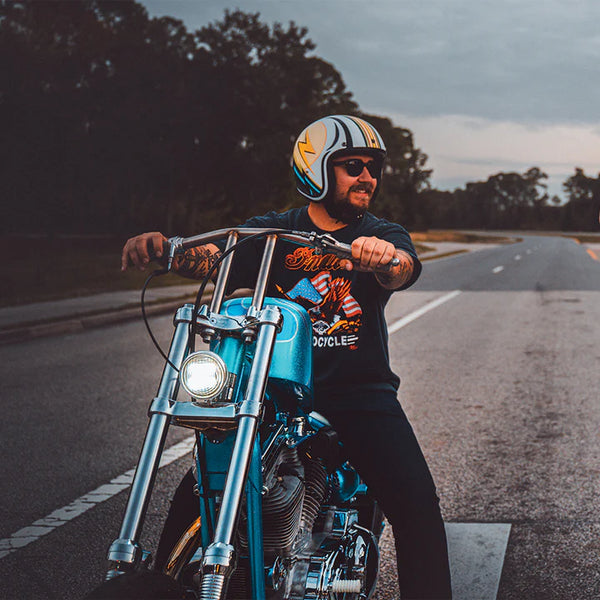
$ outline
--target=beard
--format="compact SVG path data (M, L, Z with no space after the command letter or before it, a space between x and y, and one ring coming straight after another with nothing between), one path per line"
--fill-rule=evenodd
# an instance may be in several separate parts
M363 217L369 206L375 191L375 187L369 184L357 184L350 187L345 195L337 194L333 189L323 200L323 204L330 216L338 221L349 224ZM352 192L359 192L364 191L370 194L369 200L363 205L357 206L352 203L348 195Z

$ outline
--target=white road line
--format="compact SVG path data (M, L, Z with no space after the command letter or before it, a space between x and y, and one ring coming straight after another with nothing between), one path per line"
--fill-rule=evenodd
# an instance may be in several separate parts
M425 304L425 305L406 316L398 320L388 327L389 336L423 315L459 295L462 292L459 290L455 290L436 299Z
M532 250L531 249L527 249L526 252L527 254L531 254L532 252Z
M54 511L45 517L36 521L29 526L23 528L14 533L9 538L0 539L0 559L37 540L84 513L98 504L109 499L130 487L134 477L135 469L130 469L109 482L76 499L68 505ZM412 322L421 316L459 295L461 290L455 290L432 301L389 326L389 334L393 333ZM193 448L195 438L190 436L165 451L162 456L159 468L166 466L190 452Z
M76 499L68 505L54 511L45 517L36 521L29 526L25 527L14 533L8 538L0 539L0 559L25 546L35 541L82 514L98 504L107 500L131 486L136 469L131 469L107 483ZM193 450L195 438L191 436L176 444L165 451L162 456L159 468L165 467Z
M0 559L31 543L84 513L98 504L107 500L131 486L136 469L131 469L102 486L76 499L68 505L54 511L45 517L36 521L29 526L23 528L14 533L10 537L0 540ZM390 335L430 311L460 294L460 290L455 290L428 303L419 309L392 324L389 329ZM173 446L163 453L160 464L161 468L173 462L191 451L194 444L194 437L192 436Z
M516 255L514 258L514 260L519 261L517 260L521 260L521 255Z
M445 523L447 536L452 583L453 596L454 600L496 600L502 570L511 527L509 523Z
M495 274L496 274L504 270L504 266L497 266L491 271Z

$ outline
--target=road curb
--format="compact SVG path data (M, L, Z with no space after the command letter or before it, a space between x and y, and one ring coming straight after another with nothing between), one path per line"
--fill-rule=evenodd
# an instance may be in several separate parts
M142 318L141 307L136 307L114 310L97 314L65 319L13 328L0 331L0 345L14 343L56 335L75 333L110 325ZM187 302L194 302L194 297L188 300L182 299L153 304L146 307L146 315L151 316L158 316L173 312Z
M140 305L132 307L119 309L113 309L91 315L84 315L67 318L12 327L0 330L0 346L15 343L46 337L80 332L142 318ZM158 316L173 312L187 302L194 302L196 297L191 295L189 299L184 298L151 304L146 307L146 315L151 316ZM419 259L423 262L470 251L466 250L456 251L431 255L426 254ZM208 301L212 295L208 294L203 297L203 302Z

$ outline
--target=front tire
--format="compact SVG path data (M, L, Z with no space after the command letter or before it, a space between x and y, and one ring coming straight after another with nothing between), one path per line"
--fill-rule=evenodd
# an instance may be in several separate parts
M162 573L151 571L141 571L137 572L125 573L103 583L86 596L85 600L184 600L188 597L184 589L172 578Z

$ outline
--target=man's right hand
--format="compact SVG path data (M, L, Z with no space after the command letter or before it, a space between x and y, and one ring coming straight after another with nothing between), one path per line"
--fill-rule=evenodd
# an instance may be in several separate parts
M145 270L146 265L154 258L161 258L163 254L163 244L168 240L161 232L148 232L128 239L123 248L122 255L121 270L124 271L130 266L134 266L140 270Z

